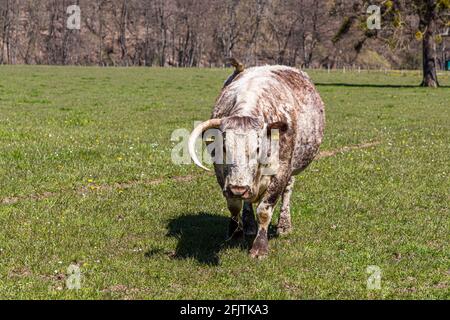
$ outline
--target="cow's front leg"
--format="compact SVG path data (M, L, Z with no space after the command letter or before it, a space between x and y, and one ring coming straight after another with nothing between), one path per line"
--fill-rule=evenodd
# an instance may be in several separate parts
M242 237L243 233L243 229L241 216L240 214L242 207L242 201L237 199L227 199L227 205L229 210L231 214L231 217L229 225L228 236L229 239Z
M279 174L275 177L273 177L257 208L258 231L252 247L250 251L250 256L254 258L264 258L269 253L268 240L268 230L271 222L274 209L276 204L289 182L290 177L288 169L280 170L281 174Z
M274 204L272 204L266 201L260 203L257 209L258 230L257 234L250 251L250 256L254 258L263 258L267 256L269 251L268 242L268 232L269 226L271 222L274 208Z
M243 227L245 236L255 236L257 233L257 227L253 209L252 203L248 202L244 202L243 215L242 219L243 221Z
M294 176L292 176L289 181L289 182L284 191L282 196L280 216L277 227L277 235L284 235L290 233L292 230L291 218L290 209L290 202L293 189L295 180Z

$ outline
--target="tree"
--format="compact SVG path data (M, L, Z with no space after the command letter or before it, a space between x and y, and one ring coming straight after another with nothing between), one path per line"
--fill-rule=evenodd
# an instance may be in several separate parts
M0 49L1 50L0 55L0 64L7 63L12 63L11 50L12 33L11 31L13 27L14 17L14 10L13 12L14 5L14 1L10 0L3 0L0 9L0 31L2 43Z
M438 33L438 27L443 21L444 17L443 13L450 8L450 0L427 0L423 1L415 0L415 11L420 20L419 27L419 31L422 36L423 56L423 81L421 85L427 87L439 87L436 70L436 52L435 41L439 41L437 31Z
M422 54L423 80L420 86L431 87L438 87L439 83L437 78L436 65L436 41L439 41L439 35L444 26L448 26L448 22L445 20L449 13L450 4L450 0L373 0L362 0L348 1L344 4L343 0L334 0L334 12L343 15L343 22L341 26L333 39L335 43L339 42L344 36L350 34L350 30L359 29L361 35L356 38L354 49L359 52L368 38L374 38L381 39L392 48L402 43L409 45L405 40L405 37L422 41ZM365 10L370 5L377 5L381 8L382 18L382 26L380 30L371 30L367 26L366 20L368 16Z
M277 63L308 68L321 66L334 67L349 65L370 66L389 65L412 68L424 67L424 85L437 87L436 67L445 63L450 38L444 36L445 15L448 10L449 0L232 0L5 0L0 0L0 63L16 64L73 64L169 66L180 67L205 66L223 66L227 58L234 57L244 61L246 65L271 64ZM365 12L369 4L378 4L382 9L382 30L368 30L366 20L369 15ZM79 5L81 12L81 30L66 29L67 5ZM440 53L438 63L434 59L436 48ZM378 55L380 59L372 60Z

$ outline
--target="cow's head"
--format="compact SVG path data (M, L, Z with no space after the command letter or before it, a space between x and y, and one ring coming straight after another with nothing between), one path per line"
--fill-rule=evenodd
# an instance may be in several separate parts
M226 197L232 197L246 200L250 200L258 195L260 177L265 174L262 169L271 165L274 144L268 139L272 130L284 130L285 124L277 123L266 125L262 119L254 117L228 117L221 119L213 119L205 122L198 126L192 133L189 140L189 153L195 164L204 169L209 170L200 163L195 152L195 145L197 138L209 129L218 129L217 131L220 135L219 139L215 139L214 143L210 149L213 160L216 167L223 175L223 192Z

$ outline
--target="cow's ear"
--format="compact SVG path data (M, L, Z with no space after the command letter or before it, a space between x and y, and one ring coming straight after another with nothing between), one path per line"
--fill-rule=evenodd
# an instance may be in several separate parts
M267 128L269 134L272 130L278 130L282 133L286 132L288 129L288 125L287 123L282 121L277 121L279 122L276 122L269 124Z

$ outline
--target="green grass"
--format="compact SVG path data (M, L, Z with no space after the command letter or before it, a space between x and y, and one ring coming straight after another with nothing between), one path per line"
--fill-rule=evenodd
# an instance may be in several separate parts
M450 83L449 73L440 77L441 84L448 87L435 90L414 87L421 81L418 73L343 73L310 72L327 106L327 129L322 151L372 141L380 141L379 146L342 153L316 161L298 178L293 197L293 232L290 236L270 239L271 254L267 260L255 261L249 258L245 247L223 245L228 222L225 202L214 179L193 166L178 166L171 163L171 132L178 128L192 129L193 121L208 119L215 98L230 70L48 67L2 66L0 70L0 204L0 294L0 298L179 299L332 299L449 298L450 258L449 245ZM66 289L67 267L73 263L79 264L82 274L82 287L79 291ZM377 265L382 269L382 290L366 290L366 267ZM170 177L193 175L191 180Z

